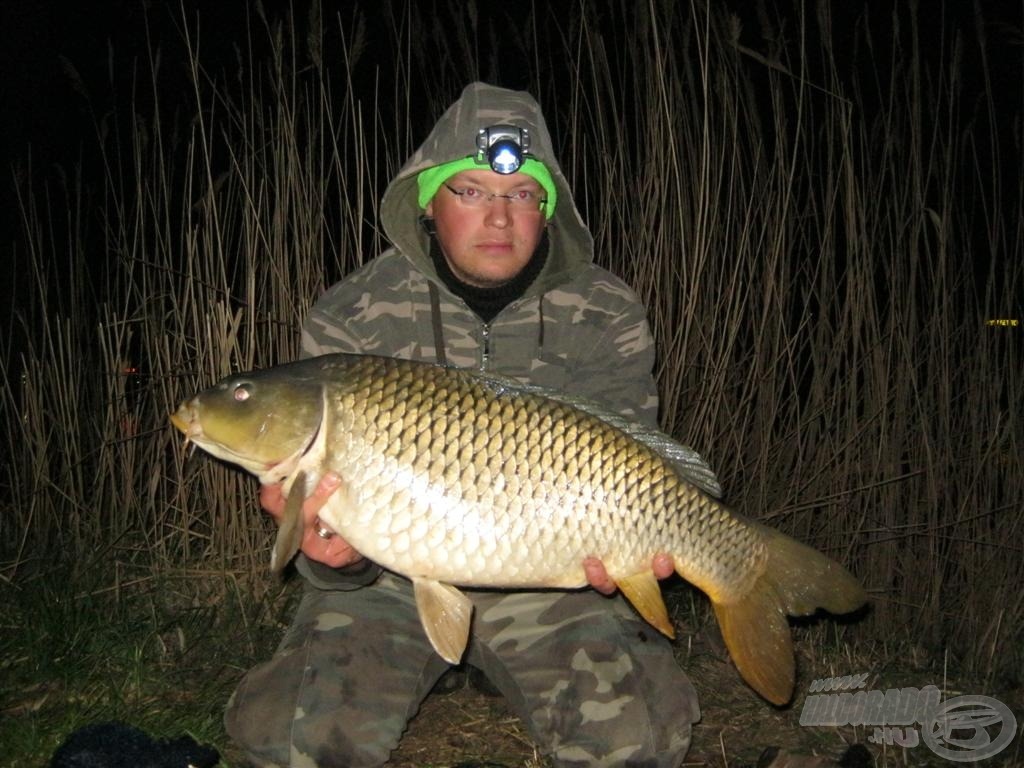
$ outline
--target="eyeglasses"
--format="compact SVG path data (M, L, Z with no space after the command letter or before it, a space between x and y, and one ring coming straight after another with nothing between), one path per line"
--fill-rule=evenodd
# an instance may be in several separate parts
M489 204L496 198L504 199L512 209L535 212L540 211L547 202L546 198L542 199L537 192L526 189L517 190L507 194L494 193L472 185L467 185L460 188L454 188L447 183L443 183L444 187L459 198L460 202L467 207L474 208L481 208Z

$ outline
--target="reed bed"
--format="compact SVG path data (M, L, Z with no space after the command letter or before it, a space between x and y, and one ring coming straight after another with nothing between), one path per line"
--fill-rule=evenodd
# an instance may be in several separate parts
M401 11L358 4L332 17L318 8L282 20L253 11L229 63L208 65L212 34L186 13L179 38L153 46L120 110L95 117L97 173L48 177L29 167L19 177L21 233L13 248L26 269L14 326L3 340L0 436L6 456L0 538L3 580L14 585L55 557L88 568L115 562L118 583L184 568L218 572L265 591L271 528L258 511L253 481L211 460L186 458L166 416L178 401L227 373L293 359L303 315L320 290L385 247L375 216L384 185L466 81L478 78L531 89L542 103L597 244L597 260L630 282L647 303L658 343L663 427L709 456L734 506L832 553L862 577L872 596L872 612L847 636L878 643L907 642L999 685L1020 678L1024 630L1019 564L1024 551L1023 282L1020 94L992 86L993 41L983 20L924 35L917 3L895 2L891 15L836 22L827 2L762 12L754 28L717 3L648 1L533 9L510 28L500 10L443 2L428 16L416 3Z

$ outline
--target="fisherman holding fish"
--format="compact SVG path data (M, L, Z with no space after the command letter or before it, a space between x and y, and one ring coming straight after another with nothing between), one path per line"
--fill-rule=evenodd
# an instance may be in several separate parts
M226 729L258 766L369 766L385 764L419 705L450 666L465 661L485 674L558 766L677 766L683 761L699 712L694 689L677 664L667 638L675 635L656 580L674 571L708 595L736 670L764 699L781 706L793 697L796 664L787 616L854 612L867 599L861 584L834 559L724 506L716 477L697 453L657 430L652 344L643 308L625 283L592 264L593 240L574 205L538 106L529 95L476 83L468 86L389 186L381 203L381 221L393 247L324 293L303 326L301 361L231 376L181 404L170 420L197 446L260 477L262 504L280 525L271 568L279 571L293 559L306 584L299 608L274 657L246 674L227 707Z
M388 187L381 204L380 222L394 246L327 291L312 309L301 332L304 357L339 352L376 354L492 371L548 388L589 397L624 415L656 425L658 401L653 374L654 348L643 305L622 281L593 264L593 239L575 205L538 104L530 95L477 83L468 86ZM226 725L230 734L260 766L372 766L385 764L418 706L449 667L423 634L409 582L372 564L315 519L317 508L337 488L337 478L329 474L303 506L308 525L296 566L307 582L301 604L275 656L246 674L228 706ZM689 746L691 725L700 718L695 690L675 661L670 643L641 619L624 600L590 591L468 592L475 611L466 658L502 692L538 744L559 766L680 765ZM616 589L599 561L585 563L589 582L606 594ZM280 518L284 507L280 486L265 486L261 500L267 511ZM673 572L670 558L654 567L661 577Z

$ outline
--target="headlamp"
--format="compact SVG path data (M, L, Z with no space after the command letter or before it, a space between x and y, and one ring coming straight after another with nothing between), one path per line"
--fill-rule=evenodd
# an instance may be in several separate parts
M519 170L528 151L530 142L528 130L505 124L500 124L478 130L476 141L477 151L476 162L488 164L494 172L505 175L513 173Z

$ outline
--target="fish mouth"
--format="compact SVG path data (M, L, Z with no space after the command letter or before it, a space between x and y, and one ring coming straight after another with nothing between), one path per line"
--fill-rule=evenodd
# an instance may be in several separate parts
M195 413L194 409L186 405L182 405L176 412L170 414L169 418L173 426L185 435L186 439L186 445L196 437L202 434L201 426L195 418Z
M172 425L185 436L184 449L197 446L216 458L238 465L257 476L264 482L284 482L307 457L315 449L321 454L325 451L323 446L326 406L324 393L314 428L306 440L289 455L267 456L265 451L248 451L244 447L239 450L213 439L204 431L198 408L198 398L184 403L174 412L168 415Z

